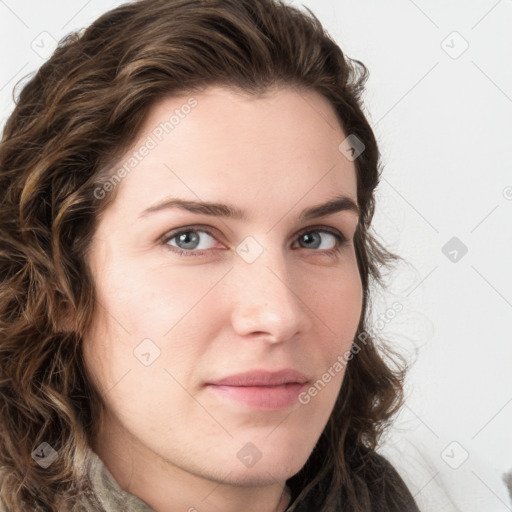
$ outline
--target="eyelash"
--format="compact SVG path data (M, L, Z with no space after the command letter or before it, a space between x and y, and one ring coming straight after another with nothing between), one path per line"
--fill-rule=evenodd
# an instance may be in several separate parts
M192 232L204 232L215 238L214 234L210 228L206 226L197 225L195 226L190 226L169 232L161 238L161 240L168 250L180 256L191 257L203 255L210 250L191 250L187 251L176 247L168 245L168 242L182 234ZM311 226L301 231L297 236L299 238L305 234L313 232L326 232L336 237L337 243L333 249L313 251L328 256L333 256L340 252L348 242L347 238L337 230L323 226Z

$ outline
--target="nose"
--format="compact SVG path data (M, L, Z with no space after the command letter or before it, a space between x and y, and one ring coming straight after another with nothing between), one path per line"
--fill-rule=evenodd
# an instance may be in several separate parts
M283 255L277 250L272 254L265 249L263 253L255 262L249 263L242 260L237 262L231 276L236 285L233 289L232 301L234 305L232 315L232 326L237 334L244 337L251 336L262 337L273 343L285 341L307 331L311 326L311 312L308 308L303 297L299 294L300 283L291 281L299 278L297 273L292 273L286 266Z

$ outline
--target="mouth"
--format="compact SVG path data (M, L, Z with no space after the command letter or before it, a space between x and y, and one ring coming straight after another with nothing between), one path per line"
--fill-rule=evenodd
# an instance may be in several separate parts
M305 384L291 383L275 386L230 386L208 385L207 387L222 396L245 404L257 409L270 411L282 409L290 406L299 401L298 397L301 392L306 386Z
M258 370L230 376L207 384L206 387L223 399L239 402L252 408L264 411L274 411L289 407L298 401L298 396L307 387L308 379L304 374L292 369L287 369L276 372L272 372L264 370Z

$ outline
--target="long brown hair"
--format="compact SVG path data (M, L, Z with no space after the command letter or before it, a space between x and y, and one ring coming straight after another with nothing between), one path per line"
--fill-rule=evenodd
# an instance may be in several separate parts
M316 91L329 100L345 133L355 136L364 144L364 151L354 160L357 174L357 197L361 212L355 239L356 255L364 292L363 309L357 332L358 350L348 362L340 394L327 425L305 466L287 482L292 492L293 506L307 502L321 510L370 511L376 499L385 510L393 510L376 489L383 473L383 461L374 457L380 436L402 403L406 363L380 340L380 349L367 319L370 311L369 284L382 282L381 268L399 259L380 243L370 230L375 205L374 196L381 171L377 141L363 112L361 97L369 72L361 62L347 58L311 11L304 12L279 0L143 0L120 6L100 17L82 33L73 33L61 40L53 55L22 88L15 108L6 124L0 146L0 405L0 469L3 474L0 498L10 512L25 510L61 510L83 493L93 493L87 478L90 448L102 410L102 398L92 384L82 358L82 339L96 306L94 282L84 259L99 218L116 196L116 189L102 198L94 191L111 176L115 163L134 140L151 106L164 97L201 90L210 85L224 85L256 96L278 85ZM407 494L402 481L390 479L385 490L398 507ZM44 469L32 454L45 442L58 456ZM72 328L63 328L63 318L74 317Z

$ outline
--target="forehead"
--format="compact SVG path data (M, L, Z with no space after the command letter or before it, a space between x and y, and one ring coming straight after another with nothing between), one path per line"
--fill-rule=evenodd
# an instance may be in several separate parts
M327 99L315 91L296 90L289 87L276 88L261 95L253 96L216 85L197 93L168 97L159 101L151 108L135 142L119 164L129 170L122 183L123 193L129 200L149 204L166 193L193 199L217 200L229 194L236 196L240 203L279 201L289 205L309 194L312 204L317 197L325 198L326 192L343 193L356 198L356 182L355 165L340 150L340 145L346 137L333 108Z

